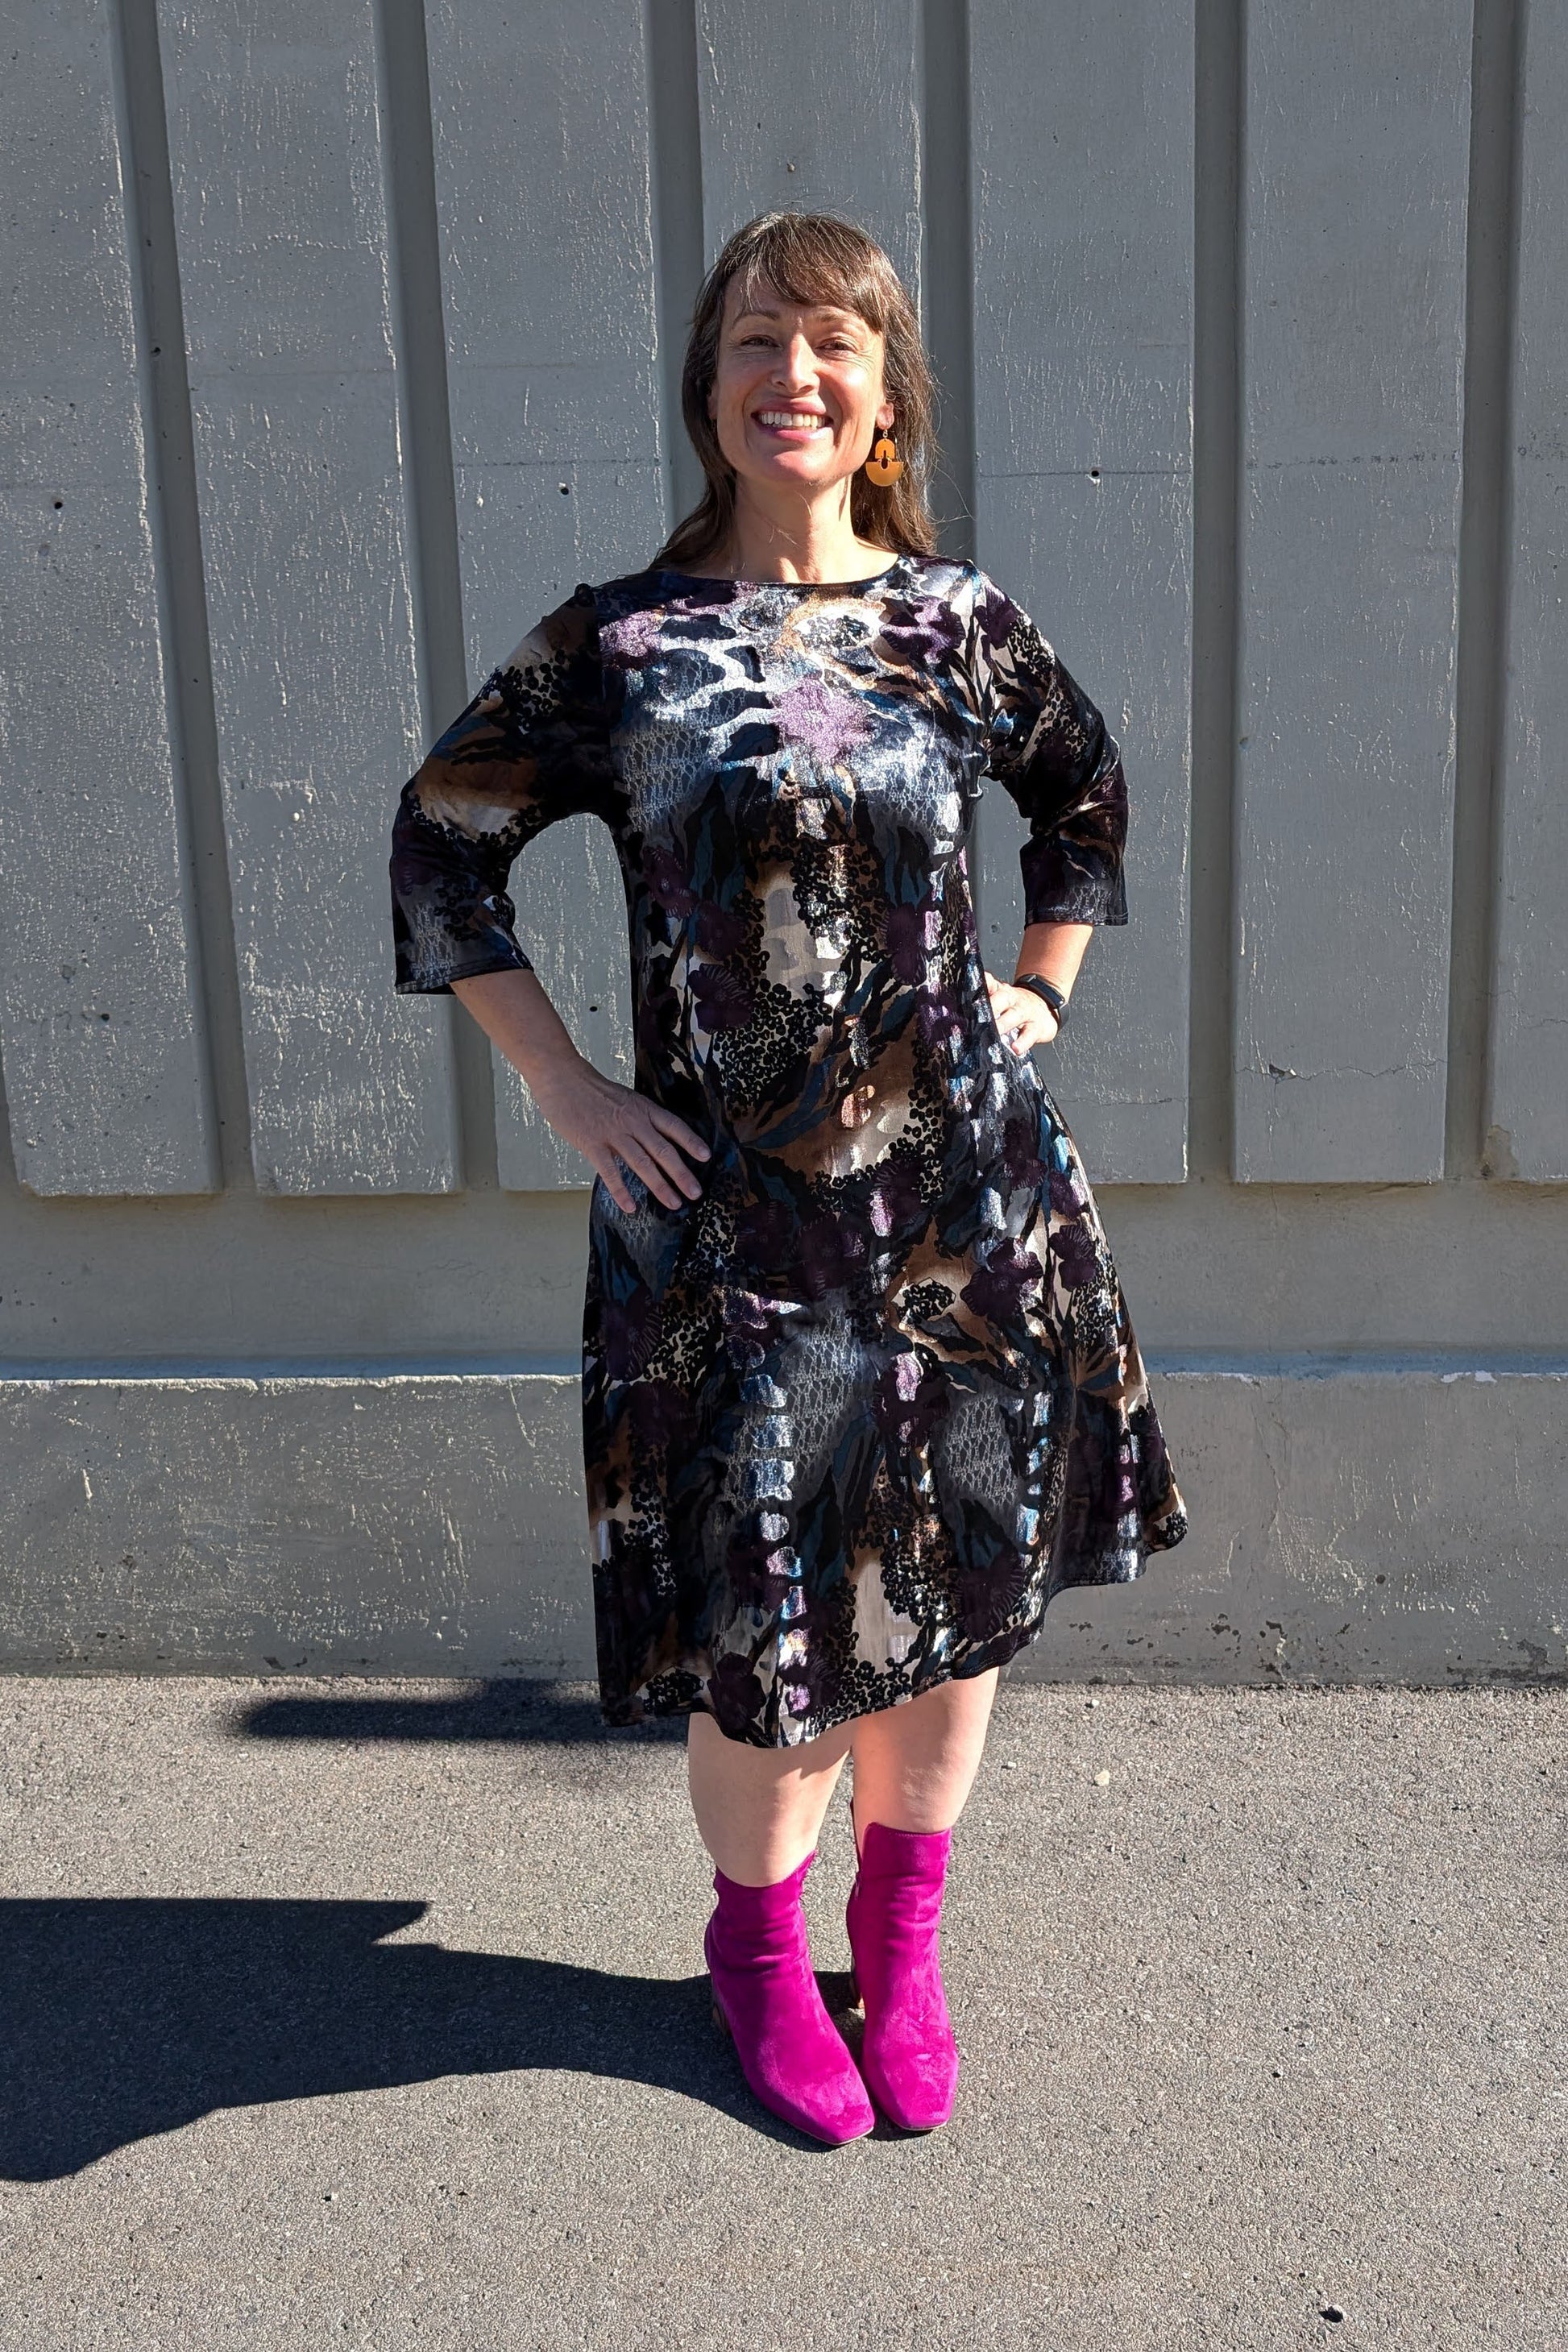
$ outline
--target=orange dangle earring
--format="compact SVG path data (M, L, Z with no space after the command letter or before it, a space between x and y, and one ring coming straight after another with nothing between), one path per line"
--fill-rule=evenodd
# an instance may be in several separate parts
M894 442L890 436L883 434L876 441L872 456L865 463L864 471L872 482L880 487L891 487L901 476L904 470L903 462L897 458Z

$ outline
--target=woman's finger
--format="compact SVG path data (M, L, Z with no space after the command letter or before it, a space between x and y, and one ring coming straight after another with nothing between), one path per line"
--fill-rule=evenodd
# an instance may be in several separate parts
M646 1146L658 1164L675 1184L683 1197L692 1201L700 1197L702 1187L696 1174L673 1141L661 1136L645 1140Z
M624 1133L617 1138L614 1147L630 1170L641 1178L647 1189L661 1204L672 1208L680 1206L680 1198L651 1153L635 1135Z
M639 1139L690 1199L699 1197L701 1188L700 1180L685 1155L680 1140L650 1117L645 1121Z
M620 1165L613 1150L606 1146L592 1156L600 1177L611 1197L624 1213L630 1213L634 1205L630 1193L626 1186Z
M660 1108L646 1097L633 1093L626 1103L629 1131L662 1169L677 1180L684 1189L688 1181L697 1181L682 1153L679 1138L668 1133L660 1115Z
M1032 992L999 985L993 1005L999 1029L1019 1056L1040 1044L1049 1042L1056 1033L1057 1024L1048 1007Z
M639 1097L639 1101L646 1102L648 1118L665 1135L672 1139L687 1152L705 1160L710 1156L710 1147L705 1140L681 1118L663 1106Z
M650 1128L640 1133L634 1132L636 1140L656 1167L675 1184L685 1198L693 1200L699 1197L701 1188L698 1179L673 1140Z

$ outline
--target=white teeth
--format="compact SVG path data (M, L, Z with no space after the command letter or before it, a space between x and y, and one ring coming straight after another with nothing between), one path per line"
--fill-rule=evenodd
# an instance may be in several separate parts
M814 412L758 412L758 420L764 425L778 427L812 429L826 425L826 420Z

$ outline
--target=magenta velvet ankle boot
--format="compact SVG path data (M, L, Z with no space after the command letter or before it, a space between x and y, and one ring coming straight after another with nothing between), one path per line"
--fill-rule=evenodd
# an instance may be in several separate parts
M764 2105L797 2129L834 2145L868 2133L876 2118L852 2057L825 2008L811 1964L801 1903L802 1887L815 1854L786 1878L761 1888L742 1885L716 1872L713 1884L720 1900L706 1930L704 1942L717 2021L731 2035L745 2078Z
M959 2063L941 1978L939 1950L940 1916L952 1832L905 1832L874 1822L867 1827L846 1917L856 1977L866 2019L860 2064L865 2082L888 2118L905 2130L928 2130L948 2120L952 2109Z

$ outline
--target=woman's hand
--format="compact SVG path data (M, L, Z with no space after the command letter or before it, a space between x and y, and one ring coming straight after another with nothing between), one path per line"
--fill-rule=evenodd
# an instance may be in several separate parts
M605 1077L590 1062L576 1055L572 1061L557 1061L530 1082L539 1109L553 1129L591 1160L619 1209L630 1212L635 1204L623 1171L629 1170L642 1179L651 1195L668 1208L679 1207L682 1193L688 1200L700 1197L701 1185L682 1153L706 1160L710 1147L685 1120L651 1099Z
M580 1054L532 969L508 969L456 980L452 991L523 1079L540 1110L552 1129L589 1160L619 1208L629 1213L635 1205L623 1171L635 1172L662 1206L679 1207L681 1194L695 1200L702 1189L682 1154L709 1159L710 1146L686 1121L650 1099L605 1077Z
M984 975L1001 1035L1020 1059L1038 1045L1052 1041L1058 1032L1058 1021L1049 1005L1033 991L1000 982L987 970Z

